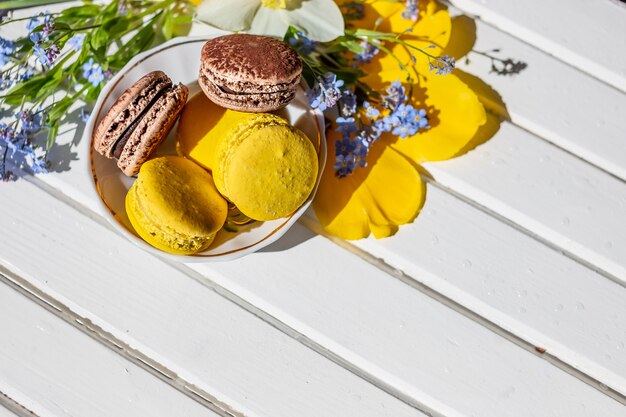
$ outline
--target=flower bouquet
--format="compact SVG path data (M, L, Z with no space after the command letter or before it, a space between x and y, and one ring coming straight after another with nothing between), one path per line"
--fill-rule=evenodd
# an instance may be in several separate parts
M103 3L85 0L81 4L33 16L17 17L10 7L55 3L59 1L28 0L2 3L3 16L0 26L25 24L29 35L16 39L0 38L0 103L5 121L0 126L0 174L5 181L15 179L17 171L43 173L50 168L49 151L54 147L59 126L71 120L68 112L77 102L89 104L97 98L104 84L135 55L173 37L202 32L203 24L232 32L244 32L280 38L297 51L302 61L309 105L324 112L327 121L328 159L313 206L320 223L328 233L346 239L358 239L373 235L378 238L393 235L400 225L414 221L426 197L421 162L449 159L465 152L490 136L497 128L484 131L487 115L479 97L466 81L456 75L455 58L451 52L452 20L446 8L434 0L365 0L359 1L333 0L115 0ZM84 121L90 116L83 105L79 115Z

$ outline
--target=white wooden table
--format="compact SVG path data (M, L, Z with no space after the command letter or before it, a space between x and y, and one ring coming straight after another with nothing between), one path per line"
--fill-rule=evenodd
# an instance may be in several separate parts
M118 235L96 211L85 166L86 140L71 126L61 133L63 143L79 142L68 170L0 185L0 405L0 416L108 416L389 417L626 416L626 5L616 0L527 0L453 0L457 8L476 16L477 50L501 49L501 56L524 61L528 67L514 77L489 73L490 61L474 53L462 69L481 78L501 94L510 116L491 140L459 159L424 166L432 174L422 215L391 239L343 242L325 236L311 217L303 219L278 243L264 251L230 263L178 264L149 255ZM492 102L493 116L504 110Z

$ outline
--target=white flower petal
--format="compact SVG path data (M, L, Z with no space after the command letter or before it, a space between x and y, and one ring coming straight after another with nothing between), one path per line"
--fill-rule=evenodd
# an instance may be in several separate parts
M261 0L205 0L197 7L196 16L198 20L220 29L232 31L244 31L249 29L257 11L261 6Z
M263 7L261 7L255 16L247 33L277 37L282 39L286 33L289 25L285 17L285 10L279 10Z
M300 7L290 7L285 11L289 24L299 29L309 38L316 41L327 42L332 40L344 34L345 25L342 13L336 3L331 0L300 0Z

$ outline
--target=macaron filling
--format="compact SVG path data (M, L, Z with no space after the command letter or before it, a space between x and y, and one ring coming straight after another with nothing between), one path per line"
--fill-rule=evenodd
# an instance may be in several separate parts
M141 121L160 98L166 94L167 92L172 90L172 85L170 81L169 85L163 86L157 89L155 94L150 94L153 96L150 101L141 111L123 132L113 146L113 155L115 158L119 158L128 140Z
M118 158L124 146L125 142L144 115L165 92L172 87L172 83L170 79L157 78L146 88L142 90L129 106L128 106L119 114L116 117L104 134L105 141L110 142L106 156Z

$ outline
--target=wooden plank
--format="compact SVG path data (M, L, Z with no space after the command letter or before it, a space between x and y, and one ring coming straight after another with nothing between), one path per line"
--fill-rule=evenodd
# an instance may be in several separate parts
M491 61L486 57L473 53L469 54L470 61L469 65L462 60L458 61L458 67L479 77L483 82L457 72L466 81L485 97L486 103L494 112L508 116L516 124L621 178L626 180L626 118L622 117L626 110L626 95L587 75L526 44L523 40L518 39L477 20L473 23L466 18L459 18L456 23L460 26L467 25L470 31L475 23L476 39L474 50L487 51L497 48L502 52L492 54L503 59L510 58L526 63L527 67L517 75L503 76L491 71ZM501 100L485 87L485 83L501 95ZM515 2L515 7L526 6L526 2ZM507 105L505 110L502 105L503 101Z
M481 19L514 36L598 78L626 93L626 15L626 6L616 0L595 1L591 4L588 0L570 0L566 2L537 0L521 2L512 2L504 0L449 0L452 4L469 13L480 16Z
M623 220L626 209L626 183L545 142L531 134L508 123L503 123L498 133L489 141L463 157L443 162L423 164L439 184L443 185L518 224L532 233L553 244L626 285L626 224Z
M490 321L528 341L533 345L545 349L562 360L621 392L626 395L626 357L623 352L626 335L623 319L626 315L626 289L552 250L501 222L434 187L430 187L423 212L411 226L402 227L394 238L379 240L371 239L354 242L355 246L370 253L422 283L486 318Z
M11 288L5 283L0 283L0 332L3 336L0 340L0 391L28 410L41 417L74 415L79 416L170 416L175 415L217 417L218 415L198 403L107 348ZM0 417L15 416L0 405Z
M96 223L24 180L0 188L1 213L10 217L3 217L3 237L0 241L0 253L4 265L50 296L164 367L241 414L248 416L300 417L316 417L329 415L388 416L425 416L418 411L323 357L219 295L212 289L180 272L177 265L171 266L146 253L112 231ZM44 249L35 263L32 257L33 242Z
M3 203L0 212L6 222L6 238L0 244L3 259L29 281L183 377L205 389L243 413L253 415L410 415L418 413L369 386L352 374L340 370L278 331L254 319L211 291L209 278L223 285L250 303L261 309L254 313L286 331L326 355L336 356L343 365L435 415L459 416L556 415L581 416L591 409L608 416L618 416L624 407L604 394L420 292L411 289L370 264L297 225L292 235L270 250L230 263L193 265L207 277L191 280L169 263L163 263L25 182L0 189ZM31 263L25 250L35 239L57 243L44 255L45 262ZM93 260L85 266L84 258Z
M1 405L0 406L0 417L16 417L17 415L12 412L7 408L6 408Z

